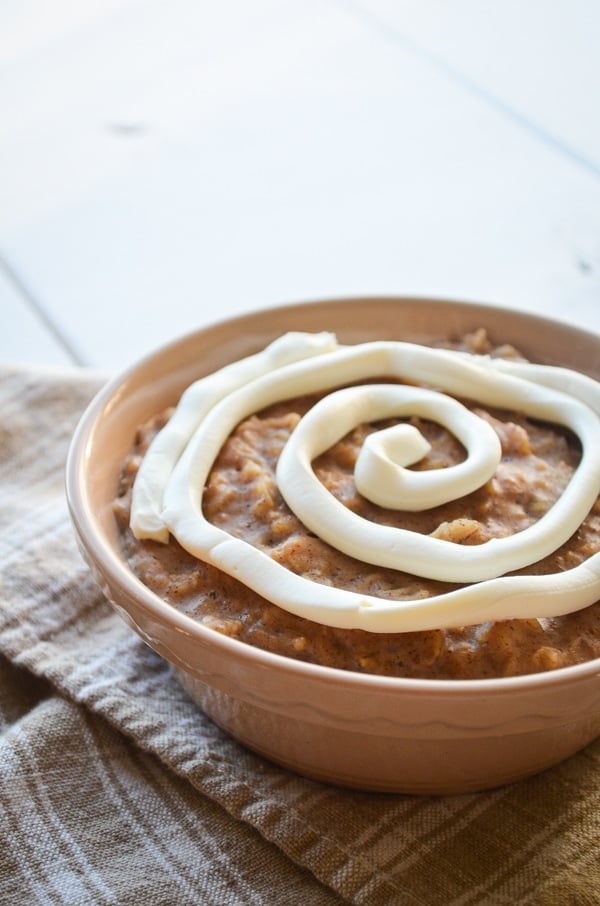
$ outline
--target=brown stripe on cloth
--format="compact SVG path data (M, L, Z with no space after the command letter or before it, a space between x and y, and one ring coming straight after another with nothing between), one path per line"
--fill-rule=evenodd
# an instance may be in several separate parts
M287 904L454 904L583 904L600 902L600 742L558 767L526 782L485 794L430 799L345 792L306 780L273 766L237 745L204 716L175 682L168 667L133 634L102 598L77 552L64 500L63 475L67 446L76 421L102 379L79 371L62 373L0 368L0 653L0 903Z

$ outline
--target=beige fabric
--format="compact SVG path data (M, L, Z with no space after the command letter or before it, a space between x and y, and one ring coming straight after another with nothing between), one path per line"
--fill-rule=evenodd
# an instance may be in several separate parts
M558 767L528 781L486 794L430 799L345 792L299 778L248 753L215 727L183 693L165 664L132 633L99 594L76 548L64 501L63 474L67 443L80 412L102 380L85 372L45 373L3 368L0 379L0 903L97 904L335 904L461 904L590 904L600 902L600 741Z

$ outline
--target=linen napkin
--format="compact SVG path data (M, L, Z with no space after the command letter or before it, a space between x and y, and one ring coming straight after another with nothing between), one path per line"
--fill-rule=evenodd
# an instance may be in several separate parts
M183 692L166 663L140 641L102 597L77 551L64 497L64 465L70 436L84 407L103 381L103 376L79 370L62 372L3 366L0 377L0 903L89 904L300 904L445 904L590 904L600 902L600 740L545 774L487 793L435 798L368 794L341 790L301 778L250 753L217 728Z

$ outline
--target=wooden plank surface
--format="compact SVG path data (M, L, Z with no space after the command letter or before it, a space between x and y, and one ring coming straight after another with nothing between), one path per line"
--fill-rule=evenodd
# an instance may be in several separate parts
M436 295L474 299L541 312L600 330L600 122L595 114L600 94L600 59L595 50L600 8L590 0L495 4L442 0L299 2L225 0L218 4L132 0L75 5L59 0L50 15L42 0L27 0L0 8L0 255L26 288L29 304L15 299L15 287L0 287L0 357L45 362L55 354L85 364L116 370L170 337L240 311L308 298L373 293ZM32 320L50 346L35 346Z

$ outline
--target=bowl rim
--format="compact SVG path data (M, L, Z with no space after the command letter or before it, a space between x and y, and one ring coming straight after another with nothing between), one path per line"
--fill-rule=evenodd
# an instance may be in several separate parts
M146 614L162 626L168 626L214 649L219 649L257 667L283 670L287 673L323 681L335 686L359 686L363 691L431 693L443 696L461 697L481 694L500 695L512 690L523 692L549 688L600 675L600 657L581 663L543 672L507 677L493 677L473 679L435 679L387 676L363 673L303 661L264 650L217 632L172 606L146 586L117 554L107 538L91 506L86 481L85 463L96 429L102 418L122 396L124 387L133 375L178 347L209 331L248 322L262 315L279 314L327 305L362 304L366 302L418 303L476 309L483 314L508 313L540 326L567 327L571 332L600 341L600 333L538 314L479 302L434 296L385 295L332 297L292 303L255 310L215 321L176 337L154 348L109 379L92 398L79 419L68 447L64 476L67 507L81 546L105 576L139 604Z

